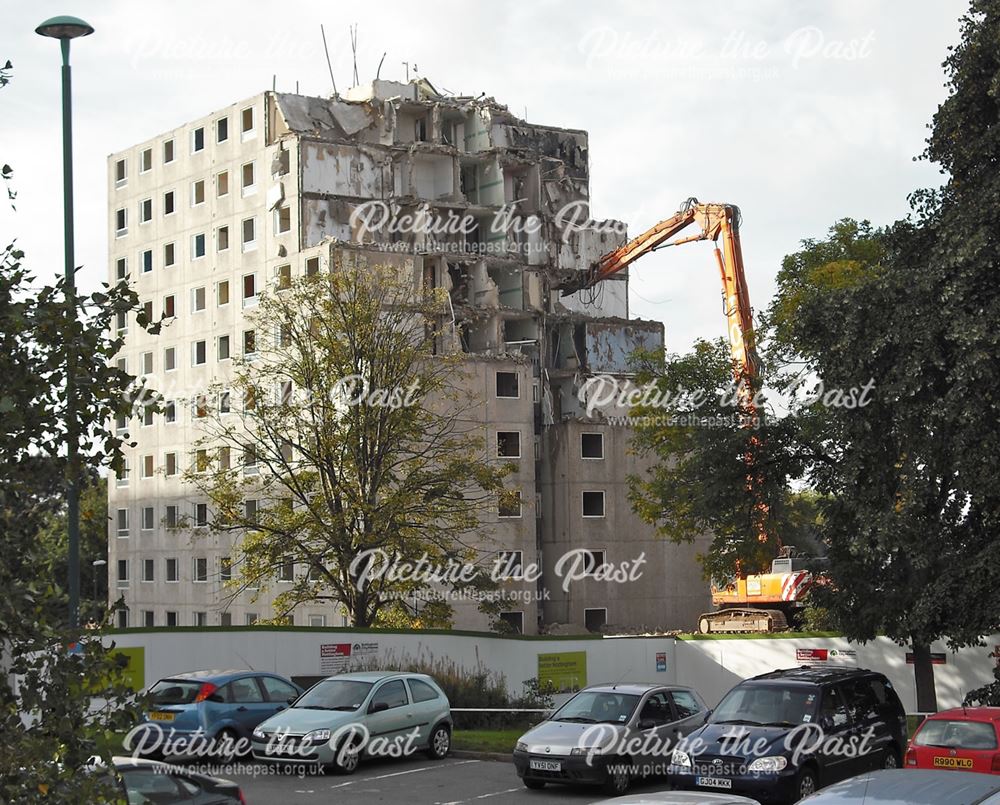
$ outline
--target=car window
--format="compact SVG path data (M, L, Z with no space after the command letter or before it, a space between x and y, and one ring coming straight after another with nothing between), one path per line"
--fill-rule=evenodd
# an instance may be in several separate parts
M998 746L996 731L991 723L941 719L927 719L912 741L915 745L943 747L972 750L996 750Z
M412 699L414 703L418 703L437 699L439 696L438 692L430 685L420 680L411 678L407 680L409 686Z
M847 705L837 687L828 687L823 690L820 714L821 725L828 725L834 729L838 729L847 725L849 721Z
M652 722L656 725L660 725L668 723L673 720L668 695L666 691L661 691L651 694L643 705L640 711L639 722Z
M679 719L684 719L695 715L702 711L702 707L696 698L690 691L678 690L672 690L671 694L677 713Z
M155 683L149 690L150 701L155 705L176 705L193 703L204 682L198 681L162 679Z
M264 701L261 691L254 678L250 678L238 679L231 682L227 686L229 690L225 700L234 703L259 703Z
M817 707L818 689L804 686L783 687L773 684L745 684L736 687L726 695L715 710L711 718L712 723L740 721L762 724L796 724L814 722Z
M878 708L878 702L872 687L867 679L858 679L843 683L841 690L846 700L849 714L852 720L857 723L874 720L879 717Z
M258 677L265 690L268 700L272 702L280 702L285 703L290 699L298 696L298 691L291 685L281 680L267 676Z
M201 792L201 788L190 779L182 777L175 777L175 781L180 789L189 796L196 796Z
M372 683L354 680L326 679L316 684L302 695L292 707L299 709L325 709L349 711L355 710L362 705L372 687Z
M180 792L173 778L168 774L156 771L150 768L122 770L122 775L126 788L129 805L163 805L185 800L187 796Z
M581 691L561 707L552 717L553 721L620 723L627 722L638 704L640 697L634 694L602 691Z
M402 680L393 680L382 685L375 694L372 700L372 704L377 704L383 702L387 704L390 709L398 707L405 706L408 702L407 695Z

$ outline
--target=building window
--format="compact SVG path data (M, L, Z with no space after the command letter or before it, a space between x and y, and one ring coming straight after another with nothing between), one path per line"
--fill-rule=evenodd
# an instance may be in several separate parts
M244 356L248 356L256 354L256 346L255 329L244 330L243 337L243 350Z
M165 454L165 475L169 477L177 475L178 471L177 454L176 452L169 452Z
M121 187L127 184L127 160L123 158L116 161L115 166L115 187Z
M604 491L584 491L582 494L582 516L586 518L601 518L605 517L605 495Z
M247 613L245 617L245 622L247 626L251 626L255 625L258 619L257 613Z
M142 562L142 571L141 582L151 582L155 581L155 560L151 559L144 559Z
M118 538L126 538L130 536L129 527L129 510L126 508L118 508L116 515L116 534Z
M207 626L207 613L203 611L199 611L194 613L194 626L199 627L203 627Z
M307 258L305 265L305 270L306 276L312 276L318 274L320 266L320 261L319 257Z
M224 306L229 304L229 280L218 282L217 285L217 306Z
M198 583L204 583L208 581L207 562L207 558L203 557L194 557L192 566L193 570L192 577L193 582Z
M278 290L285 290L290 289L292 284L291 267L290 265L281 265L276 268L276 282Z
M216 175L216 187L217 197L223 197L229 195L229 176L228 171L222 171Z
M242 277L243 289L242 294L244 307L257 303L256 274L247 274Z
M275 234L282 234L291 231L291 208L287 205L282 205L274 210L274 220Z
M596 633L601 631L602 627L606 626L607 620L607 608L587 608L585 611L585 625L588 631Z
M192 183L192 206L197 206L203 204L205 200L205 184L204 180L198 180Z
M175 250L175 244L172 242L164 245L164 267L169 268L174 266L176 261Z
M175 212L175 191L171 190L164 193L163 198L163 202L164 216L169 216Z
M227 446L228 447L221 447L218 454L219 468L221 470L227 470L231 469L231 448ZM226 413L229 410L227 406Z
M145 376L153 373L153 353L151 352L145 352L141 354L141 360L142 372Z
M116 485L120 487L129 486L130 470L130 463L128 458L123 458L122 468L118 474L117 473Z
M232 578L232 564L231 557L225 556L220 559L220 579L223 581L230 581Z
M123 629L128 628L129 620L129 614L127 608L118 611L117 616L117 624L118 628Z
M117 588L124 588L129 586L129 565L128 560L120 559L117 563Z
M175 504L170 504L165 507L165 515L164 520L165 526L169 529L177 528L179 517L179 507Z
M256 239L255 218L243 219L241 227L242 239L242 245L243 251L248 251L256 248Z
M178 564L177 558L167 558L165 565L165 579L167 582L174 583L179 581Z
M228 140L228 118L224 117L217 120L216 123L216 133L217 143L222 143Z
M499 431L497 434L497 457L518 459L521 457L520 446L520 431Z
M513 372L506 372L498 371L496 374L496 396L499 398L510 398L515 399L519 398L519 379L517 373Z
M229 226L222 226L217 229L216 235L217 251L221 252L229 249Z
M172 371L176 369L176 347L169 347L164 350L164 371Z
M247 445L243 447L242 456L243 474L248 475L258 474L258 456L255 446L251 445Z
M127 315L125 312L118 312L116 315L116 332L118 336L126 335L128 331Z
M309 615L308 621L308 625L313 628L321 628L326 626L326 615Z
M166 295L163 300L163 314L164 318L171 318L175 317L176 307L175 295Z
M193 343L192 364L195 365L202 365L206 363L206 341L202 340Z
M290 583L294 581L294 561L286 558L279 567L278 578L278 582Z
M176 627L178 624L178 616L176 611L166 611L166 627Z
M201 233L192 236L192 259L197 259L202 258L206 255L205 235Z
M200 312L206 310L206 290L204 286L192 289L191 306L192 304L192 312Z
M154 410L152 404L148 404L144 406L142 423L142 427L148 427L154 425Z
M198 395L194 398L193 413L195 418L203 418L207 417L209 412L207 395L201 394L203 395ZM207 451L199 451L199 453L204 452L207 456Z
M253 107L247 107L241 111L241 131L242 139L248 139L253 136L255 125L255 115Z
M163 143L163 160L164 164L168 164L174 161L174 142L171 138Z
M152 299L143 303L143 312L147 322L153 322L153 304Z
M115 214L116 230L116 237L121 237L127 234L128 230L128 223L127 208L122 208L117 210Z
M195 506L195 527L206 527L208 524L208 508L207 503L197 503Z
M518 634L523 634L523 618L524 616L522 611L500 612L500 620L508 626L511 632Z
M152 169L152 149L148 148L140 152L140 174L148 172Z
M599 568L603 567L606 563L604 550L584 550L582 553L584 574L589 575L594 575Z
M521 494L520 490L508 490L501 495L498 502L498 516L501 518L520 518L522 515L522 507Z
M230 337L228 334L223 336L219 336L217 342L217 348L218 360L228 360L230 357Z
M128 279L127 260L126 256L116 259L116 277L118 281L126 280Z
M195 459L194 468L197 473L206 472L210 467L209 451L203 447L195 450ZM199 410L207 410L203 408Z
M241 169L241 183L242 195L246 196L254 193L256 189L255 184L255 165L252 161L243 165Z
M231 392L227 390L220 393L219 400L219 414L226 414L231 413ZM228 339L228 336L224 337Z
M604 437L603 433L581 433L581 458L586 459L604 459Z
M248 499L244 501L244 517L247 522L256 524L259 520L259 501L256 499Z
M143 626L146 628L153 628L155 624L155 616L153 611L149 610L143 610L142 613Z
M494 578L520 579L523 574L523 555L521 551L499 551L497 557L497 561L494 574Z
M164 405L164 421L168 424L176 422L176 405L174 401L167 401Z
M196 153L203 150L205 145L204 130L203 126L192 131L192 153Z
M153 477L154 473L154 455L144 455L141 468L142 472L141 478L148 478L146 479Z
M152 206L152 198L148 198L140 201L139 208L139 221L141 225L149 222L152 220L153 211Z

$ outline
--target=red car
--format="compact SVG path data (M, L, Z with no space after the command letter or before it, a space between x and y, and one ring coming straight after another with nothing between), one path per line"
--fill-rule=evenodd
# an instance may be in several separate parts
M968 707L948 710L931 715L920 725L910 742L905 759L905 768L938 769L950 769L985 773L1000 774L1000 707Z

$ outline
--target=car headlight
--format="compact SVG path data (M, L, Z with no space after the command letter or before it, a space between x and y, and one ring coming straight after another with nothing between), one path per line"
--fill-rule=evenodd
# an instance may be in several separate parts
M787 767L788 763L787 758L780 756L769 756L756 759L748 766L748 772L760 772L771 773L783 771Z
M260 740L266 740L266 735L261 727L256 727L252 733L254 738Z
M692 765L690 757L686 752L676 749L672 751L671 760L671 766L692 768Z
M310 732L303 737L303 743L323 743L329 741L331 737L331 731L328 729L321 729Z
M515 746L515 751L519 751L528 752L528 746L526 742L518 740Z
M570 755L574 756L585 755L601 755L603 751L601 747L597 746L592 747L575 747L570 750Z

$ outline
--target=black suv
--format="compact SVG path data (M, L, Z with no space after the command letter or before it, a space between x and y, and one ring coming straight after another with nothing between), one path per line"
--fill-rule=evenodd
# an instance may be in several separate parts
M712 712L704 726L689 734L672 754L669 770L670 781L679 788L739 792L764 802L794 802L831 783L877 768L898 768L907 737L906 714L890 681L882 674L866 670L804 667L770 672L744 681L732 689Z

